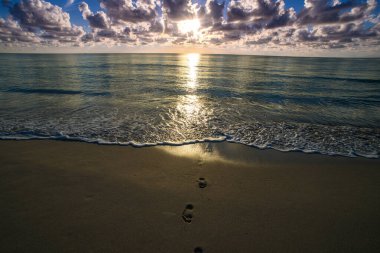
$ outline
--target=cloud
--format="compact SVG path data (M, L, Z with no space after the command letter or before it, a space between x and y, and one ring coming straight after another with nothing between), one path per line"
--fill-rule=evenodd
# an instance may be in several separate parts
M11 5L11 1L9 0L2 0L1 2L3 6L8 7Z
M222 20L223 18L223 13L225 6L226 2L219 3L217 0L207 0L206 5L207 14L210 15L213 20L213 21L218 22Z
M3 20L1 25L0 36L2 37L2 41L8 44L14 42L15 44L29 42L32 44L51 45L58 45L68 43L76 44L85 33L82 27L71 24L69 14L63 11L61 7L52 4L43 0L21 0L21 1L12 5L8 5L11 16L7 20Z
M43 0L22 0L10 8L10 12L15 19L19 20L20 25L27 28L32 29L39 28L37 29L52 30L57 30L66 29L71 27L70 18L69 14L63 11L61 7L52 4Z
M191 19L195 17L195 5L193 5L191 0L163 0L163 11L169 19L176 21L186 19Z
M37 36L32 32L23 30L17 22L11 18L5 19L0 18L0 41L7 44L14 43L30 43L35 44L33 43L38 43L42 40Z
M120 21L136 23L141 22L148 22L157 17L156 6L155 1L151 0L138 0L134 4L132 0L100 0L100 4L102 8L106 9L109 17L116 23L120 22Z
M108 16L102 11L100 11L96 13L95 14L91 12L87 3L83 2L79 5L79 9L82 13L83 18L88 21L91 27L93 28L97 28L106 29L110 26L110 22Z
M349 23L350 24L345 24L325 26L321 26L309 31L305 29L306 30L299 30L298 35L300 41L318 41L324 44L331 42L341 43L344 47L344 44L352 42L359 39L362 40L366 40L377 37L378 33L372 29L368 30L364 29L363 24L359 24Z
M232 0L227 13L229 21L250 20L259 20L263 19L265 20L270 19L276 16L283 15L284 13L284 8L285 4L283 0L274 1L270 0L243 0L239 1L235 0Z
M207 0L204 6L200 6L197 11L197 15L203 27L209 27L213 25L214 24L219 24L224 21L224 17L223 14L226 3L227 2L221 2L221 3L217 0Z
M348 0L305 0L303 9L297 12L290 5L292 1L284 0L208 0L204 1L180 0L99 0L101 10L93 13L87 3L83 2L79 4L79 10L91 29L85 33L83 27L71 24L70 15L60 7L45 0L20 0L15 4L2 0L4 6L8 7L10 11L10 18L0 19L0 39L3 44L24 43L47 45L70 45L101 44L109 46L122 44L133 45L199 45L206 46L211 44L220 47L237 47L256 48L260 47L271 48L318 48L322 49L337 48L356 48L365 47L379 50L380 38L380 14L375 15L377 2L373 0L362 1ZM178 29L178 22L182 20L198 18L201 25L196 35L183 34ZM66 1L71 4L75 1Z
M66 5L65 3L65 7L68 7L73 4L75 0L67 0Z
M298 21L302 24L324 24L339 23L350 22L358 20L363 18L376 7L376 0L370 0L364 3L357 1L350 0L345 2L335 1L331 4L330 0L305 0L305 8L299 13L298 17Z
M293 24L297 18L296 14L293 8L286 9L284 0L272 1L274 0L256 0L252 1L246 0L239 1L233 0L230 4L227 9L227 24L224 24L224 28L228 27L230 28L235 27L240 30L244 30L248 33L255 33L260 30L265 29L270 29L282 27L289 26Z

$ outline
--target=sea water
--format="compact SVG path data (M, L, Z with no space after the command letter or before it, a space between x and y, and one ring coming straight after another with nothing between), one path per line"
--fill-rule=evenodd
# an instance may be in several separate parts
M235 142L260 148L271 148L283 151L293 150L326 154L378 158L380 150L380 59L311 58L184 54L45 54L0 54L0 139L65 139L110 144L133 145L139 146L165 144L177 145L206 141L224 141Z

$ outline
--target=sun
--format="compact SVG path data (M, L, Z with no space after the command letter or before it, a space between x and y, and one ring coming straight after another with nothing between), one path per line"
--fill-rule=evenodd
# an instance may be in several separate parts
M200 21L197 19L194 19L190 20L183 20L178 22L177 25L180 32L184 34L192 33L195 35L199 31L200 25Z

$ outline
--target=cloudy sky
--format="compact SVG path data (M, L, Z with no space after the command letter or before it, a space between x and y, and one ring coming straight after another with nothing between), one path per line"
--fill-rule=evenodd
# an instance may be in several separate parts
M159 0L1 0L0 15L0 52L189 52L226 53L322 56L380 56L380 9L375 0Z

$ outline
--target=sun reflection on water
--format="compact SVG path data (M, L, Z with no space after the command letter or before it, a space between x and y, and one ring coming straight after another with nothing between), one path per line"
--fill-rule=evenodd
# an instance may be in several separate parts
M190 94L185 95L180 97L177 104L177 110L181 113L183 118L187 121L192 123L197 122L197 119L201 113L201 108L202 106L199 99L198 95L194 94L197 88L198 84L198 66L200 58L200 55L196 53L186 54L185 56L187 68L186 84L185 87Z
M200 55L195 53L191 53L186 55L188 71L187 78L187 84L186 84L188 89L192 90L196 89L196 88L198 84L197 80L198 76L198 66L200 58Z
M201 108L201 104L197 95L184 95L186 96L181 96L177 104L177 109L180 113L181 111L182 116L188 120L194 119L198 118L197 117L200 113Z
M203 97L196 93L199 85L198 78L198 66L200 59L200 55L195 53L180 56L182 63L185 68L180 69L184 71L180 75L181 84L184 94L178 95L175 109L171 115L172 122L176 122L174 131L182 136L185 140L192 139L197 135L201 136L201 132L198 130L202 128L201 126L205 125L207 121L208 110L204 106Z

